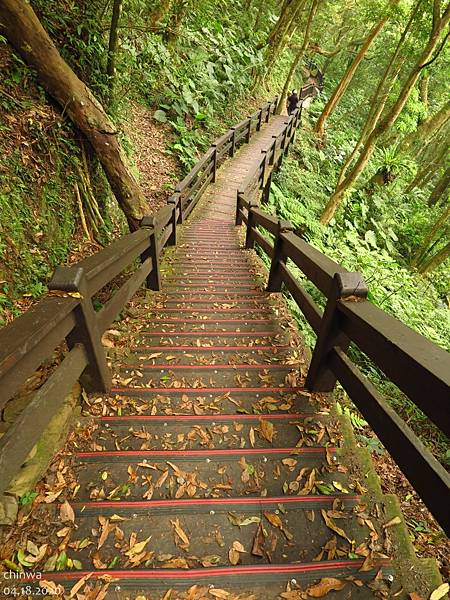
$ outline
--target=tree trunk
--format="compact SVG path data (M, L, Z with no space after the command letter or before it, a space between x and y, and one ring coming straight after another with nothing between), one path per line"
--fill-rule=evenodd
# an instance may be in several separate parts
M414 179L408 186L405 191L407 193L411 192L414 188L419 187L423 189L430 181L445 162L448 154L448 141L444 138L440 144L433 148L433 152L430 160L425 160L416 175Z
M0 31L16 49L25 61L36 69L40 81L45 89L59 104L67 115L88 139L95 151L102 165L113 192L128 221L129 225L132 230L137 228L146 211L146 200L131 171L118 140L117 131L101 106L87 87L75 74L63 59L26 0L2 0L0 11Z
M357 143L346 159L341 169L337 184L339 186L345 178L348 169L352 163L362 145L366 142L367 137L378 123L382 114L393 86L397 79L405 59L398 60L402 49L404 45L417 12L423 0L418 0L415 8L411 11L411 15L400 37L394 52L391 56L370 103L369 112Z
M414 256L412 263L412 266L416 266L423 262L429 250L430 245L433 241L437 235L444 224L446 223L450 216L450 203L434 224L430 228L425 238L420 247Z
M450 183L450 167L448 167L444 173L440 178L436 184L430 195L428 202L428 206L433 206L438 203L441 199L445 200L448 196L448 194Z
M302 45L293 62L292 63L287 77L277 106L276 113L281 114L286 102L291 83L297 68L304 55L309 42L311 32L311 28L320 0L312 0L311 6L305 31Z
M450 240L441 250L427 261L421 264L419 270L420 274L426 274L430 272L436 268L441 264L448 258L450 257Z
M429 81L430 77L429 74L424 74L420 81L420 99L423 104L425 108L426 113L428 113L429 103Z
M261 84L270 76L276 62L284 46L285 40L289 31L293 31L292 26L296 27L299 20L299 16L305 5L307 0L284 0L280 13L280 17L269 35L265 60L264 68L256 82L256 85Z
M442 31L446 28L450 20L450 5L446 9L442 17L439 12L440 0L434 0L433 11L433 24L429 39L418 60L409 73L396 101L384 119L379 122L367 139L362 152L352 170L346 178L336 189L326 206L320 218L321 224L327 224L333 216L340 203L359 177L370 159L376 146L377 141L386 131L392 127L401 113L420 75L422 69L426 66L439 42Z
M398 151L402 153L406 153L419 143L432 138L436 132L440 130L450 118L450 100L448 100L438 111L423 121L415 131L406 136L398 147Z
M372 29L349 66L346 72L326 104L315 126L315 131L319 137L323 138L324 132L325 124L345 92L353 77L359 65L367 53L372 43L385 25L387 21L387 17L383 17Z
M110 100L112 99L114 84L116 68L116 56L118 41L118 26L120 17L122 10L123 0L113 0L113 8L110 29L108 51L107 67L106 71L108 76L108 83Z

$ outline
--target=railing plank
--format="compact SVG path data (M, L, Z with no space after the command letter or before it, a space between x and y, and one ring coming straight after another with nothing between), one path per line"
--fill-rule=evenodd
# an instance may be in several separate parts
M253 241L259 245L270 258L272 258L274 251L274 246L265 238L263 236L260 231L254 230L252 235Z
M255 224L262 227L274 235L276 235L278 231L278 218L271 215L258 208L252 209L255 216Z
M294 233L282 233L280 236L285 245L286 254L307 277L325 296L329 295L334 275L337 272L347 272L342 266L330 259L298 236Z
M148 257L142 264L120 289L114 293L112 297L108 302L97 314L97 319L99 331L103 333L120 313L125 305L132 297L141 286L152 269L152 259Z
M74 308L79 304L79 300L69 297L47 297L42 300L33 308L19 317L0 331L0 384L1 388L0 403L0 409L14 395L21 386L52 353L56 348L75 326L75 319L73 313Z
M369 302L344 303L339 302L337 308L343 316L341 327L343 331L426 415L443 431L450 436L450 355L441 348Z
M450 495L450 476L408 426L384 400L375 388L370 382L341 350L334 348L330 355L330 365L333 371L352 400L386 448L392 455L398 465L447 534L450 535L450 514L448 502Z
M85 368L88 362L84 349L81 345L77 345L70 351L56 370L43 386L38 390L31 401L0 440L0 472L2 476L0 482L0 495L6 491L13 478L19 471L21 466L47 426L60 407L64 399L70 392L74 384L78 379Z
M148 230L144 229L140 229L132 233L124 236L111 244L106 248L95 254L81 261L76 264L84 269L89 285L89 290L91 294L95 294L119 274L148 248L149 242L149 237Z
M322 313L317 305L309 294L302 287L295 278L286 265L281 262L279 266L282 276L282 280L288 290L310 325L317 335L319 333L322 319Z

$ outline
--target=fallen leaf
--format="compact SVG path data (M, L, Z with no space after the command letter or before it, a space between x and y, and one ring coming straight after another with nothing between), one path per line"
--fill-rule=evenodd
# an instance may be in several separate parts
M263 548L265 540L262 523L260 522L256 531L255 536L253 542L251 553L252 555L262 557L263 555Z
M93 574L94 573L89 573L83 577L71 588L70 593L70 597L73 598L76 594L83 586L86 582Z
M334 578L322 578L319 583L310 587L306 591L307 595L316 598L320 598L325 596L331 591L338 591L344 588L347 583Z
M352 541L347 535L344 530L337 526L333 521L331 517L329 517L325 509L321 509L321 513L324 519L326 524L329 528L340 536L347 540L351 545Z
M395 525L401 524L401 518L398 516L397 516L393 518L385 524L383 526L384 529L388 528Z
M71 506L67 500L61 505L60 510L60 517L62 522L66 522L69 521L73 523L75 522L75 515L73 510Z
M262 435L265 439L271 443L273 442L273 437L275 432L273 423L265 419L261 420L260 421L260 430Z
M449 592L450 588L450 584L448 583L443 583L437 588L433 591L431 595L429 600L439 600L441 599Z
M190 543L189 539L187 535L184 531L181 526L178 518L173 521L172 520L170 521L174 528L175 533L182 542L182 544L177 544L180 548L185 549L189 548Z

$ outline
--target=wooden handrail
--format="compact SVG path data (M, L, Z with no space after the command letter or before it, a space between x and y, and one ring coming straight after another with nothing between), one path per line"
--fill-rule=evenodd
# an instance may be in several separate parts
M234 152L237 146L248 140L275 111L278 100L274 98L215 141L176 188L168 203L154 215L143 219L141 229L120 238L99 252L70 267L60 268L50 284L52 292L27 312L0 330L0 409L4 406L44 361L66 340L69 347L66 357L36 394L20 417L0 440L0 466L2 470L0 494L7 490L12 478L75 382L79 379L88 391L108 391L111 379L100 337L144 282L149 289L160 290L159 264L162 251L166 246L176 244L176 227L193 210L209 183L215 180L218 162ZM131 274L100 311L95 312L92 303L93 296L122 273L131 269ZM20 452L15 453L15 439L21 442ZM39 419L32 419L33 411L39 411ZM142 263L136 268L136 258ZM236 136L236 130L245 134ZM44 391L48 396L47 400L43 397Z
M285 124L283 130L262 153L261 160L237 192L236 225L246 223L246 247L252 248L256 245L272 259L267 288L269 292L280 292L284 285L318 336L305 385L312 390L330 392L338 380L417 491L424 502L448 535L450 534L450 475L442 466L355 365L346 353L350 343L354 344L446 435L450 435L450 354L367 300L367 288L361 276L349 272L294 233L292 225L265 212L262 207L264 201L269 195L272 173L278 169L292 141L299 122L300 109ZM327 300L324 312L306 291L289 266L288 261L292 262ZM316 86L305 86L299 96L303 99L317 94ZM273 246L264 235L263 231L275 237Z

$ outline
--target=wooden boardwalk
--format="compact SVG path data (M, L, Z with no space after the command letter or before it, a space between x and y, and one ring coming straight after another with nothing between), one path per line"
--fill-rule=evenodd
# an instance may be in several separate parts
M343 433L324 402L303 390L302 354L290 332L292 324L283 317L280 303L262 289L256 277L254 252L244 250L234 221L237 189L286 118L276 117L219 170L217 178L182 229L180 242L163 263L163 291L134 302L121 345L114 364L114 387L108 397L91 397L85 411L94 421L76 431L71 440L73 480L59 498L72 506L76 528L63 526L73 519L65 504L60 516L44 504L38 511L54 554L62 547L76 569L63 569L45 577L69 588L84 578L79 590L109 598L182 599L221 598L260 599L320 597L325 589L329 599L389 597L382 591L389 589L391 573L385 551L387 542L382 505L359 497L365 490L356 466L346 463L339 453Z

